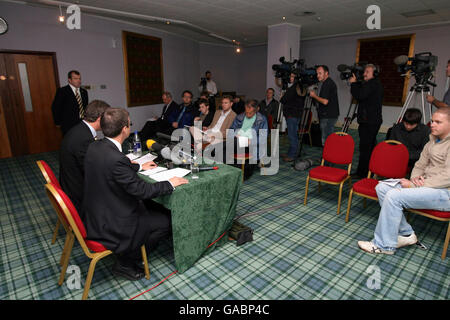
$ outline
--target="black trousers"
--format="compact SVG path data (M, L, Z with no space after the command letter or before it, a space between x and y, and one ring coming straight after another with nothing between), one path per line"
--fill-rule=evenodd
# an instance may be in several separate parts
M144 203L148 211L146 214L139 217L139 226L129 251L118 255L118 260L121 265L130 266L134 265L137 262L142 261L141 247L144 243L148 252L151 251L156 248L156 247L161 240L168 237L171 233L171 220L170 211L159 204L151 200L146 200Z
M357 175L361 177L367 177L369 169L369 163L372 152L377 143L376 137L380 128L381 124L360 123L358 128L359 138L360 139L359 146L359 161L357 171Z

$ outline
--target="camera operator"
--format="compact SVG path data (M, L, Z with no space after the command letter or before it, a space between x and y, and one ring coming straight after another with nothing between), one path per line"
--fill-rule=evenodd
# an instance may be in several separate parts
M206 71L205 74L205 78L202 78L198 88L199 90L199 92L207 91L210 97L212 97L216 95L217 93L217 88L216 84L212 79L212 75L210 71Z
M363 81L358 82L354 73L349 80L351 84L351 94L359 103L357 116L359 139L359 161L357 171L351 176L363 178L367 177L371 153L377 142L376 137L382 123L382 113L383 87L378 77L373 76L376 69L375 65L371 64L367 64L364 70Z
M320 65L316 67L317 78L322 84L318 96L313 89L309 93L311 98L312 98L318 102L318 113L321 132L322 145L324 145L326 138L334 131L334 127L339 115L339 107L336 83L329 77L329 68L325 65Z
M439 108L446 107L450 106L450 87L445 94L442 102L438 100L433 96L428 94L426 98L428 102ZM446 71L447 78L448 77L450 77L450 60L448 60Z
M285 162L293 162L297 152L299 139L298 134L298 129L304 106L306 90L301 88L300 84L296 81L294 73L291 73L289 79L288 87L286 91L282 96L280 100L283 105L283 113L286 119L287 125L289 144L288 154L281 154L281 156ZM277 85L281 86L279 78L276 78Z

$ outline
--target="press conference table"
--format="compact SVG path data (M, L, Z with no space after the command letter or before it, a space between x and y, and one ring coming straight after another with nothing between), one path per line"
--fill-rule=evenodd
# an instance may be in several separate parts
M199 179L192 179L190 173L185 177L190 183L177 187L172 194L152 199L171 211L174 256L177 270L181 273L190 268L203 254L212 250L219 244L227 241L228 236L224 235L221 239L212 245L211 244L230 229L235 215L237 202L242 183L241 170L235 167L223 164L217 164L219 170L203 171L198 173ZM150 177L139 175L143 179L150 183L156 183Z

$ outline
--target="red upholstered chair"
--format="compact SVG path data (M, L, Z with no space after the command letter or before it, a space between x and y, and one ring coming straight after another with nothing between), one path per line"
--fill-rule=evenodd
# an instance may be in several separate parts
M337 214L340 214L340 209L343 185L348 179L351 184L351 179L350 174L354 149L354 141L352 137L346 133L342 132L338 132L330 134L325 142L321 165L310 170L306 182L304 205L307 203L308 188L310 180L314 180L319 182L319 191L320 189L320 183L323 182L329 184L340 186L339 190ZM325 161L335 164L348 165L347 170L328 166L324 166L324 161Z
M66 242L64 259L60 276L58 283L60 286L63 283L73 245L75 238L77 239L87 257L91 259L88 273L82 298L83 300L87 299L96 264L101 259L113 253L112 251L106 249L101 243L86 239L87 235L84 225L71 201L65 193L58 187L50 183L51 184L46 184L46 191L59 216L63 217L68 223L69 232L67 233L68 239ZM144 266L146 278L149 279L150 277L146 252L145 245L142 245L141 250Z
M441 258L443 261L446 257L446 255L449 244L450 238L450 212L448 211L443 211L427 209L406 209L407 211L421 215L435 220L441 221L448 222L448 226L446 236L444 241L444 245L442 253Z
M61 189L59 182L54 173L50 167L45 161L41 160L35 162L37 163L37 164L47 184L48 183L52 183ZM58 232L61 222L58 218L53 233L52 242L50 243L54 244L55 243Z
M267 119L268 123L268 126L269 130L273 129L273 117L270 115L269 114Z
M360 180L353 185L350 191L346 216L346 223L349 219L349 214L351 206L353 194L360 196L364 198L368 198L374 200L378 200L375 188L379 181L373 178L372 179L372 174L386 178L402 178L406 176L408 165L409 153L405 145L395 140L387 140L377 144L372 153L370 159L368 177Z

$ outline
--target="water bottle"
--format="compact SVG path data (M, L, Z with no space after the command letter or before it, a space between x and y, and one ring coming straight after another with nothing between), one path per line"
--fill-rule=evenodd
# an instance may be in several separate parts
M140 139L138 135L137 131L134 132L133 145L133 154L136 156L141 156L142 154L142 147Z

